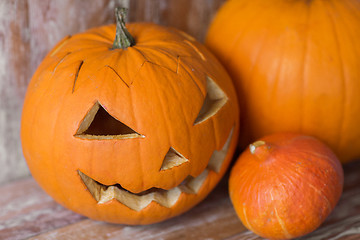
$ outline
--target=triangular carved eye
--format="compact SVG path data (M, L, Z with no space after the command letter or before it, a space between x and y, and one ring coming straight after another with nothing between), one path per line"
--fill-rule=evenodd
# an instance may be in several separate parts
M202 122L206 120L214 115L225 105L228 100L228 98L225 94L220 88L211 78L207 76L207 93L201 109L194 123L194 125Z
M187 159L174 149L175 148L170 147L170 148L166 155L165 156L163 163L160 169L161 170L166 170L182 164L189 161L188 159Z
M132 129L109 114L102 106L99 102L96 102L87 114L80 125L75 135L75 137L86 139L127 139L132 138L145 137Z

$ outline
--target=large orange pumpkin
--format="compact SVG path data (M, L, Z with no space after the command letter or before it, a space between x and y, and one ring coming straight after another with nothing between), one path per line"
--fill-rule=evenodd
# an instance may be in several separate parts
M206 197L223 175L229 164L236 146L239 127L237 99L231 80L221 65L203 46L181 31L148 23L130 24L127 31L119 13L116 39L114 44L116 25L104 26L65 38L46 56L34 75L29 85L24 104L21 129L23 152L33 176L49 195L61 204L77 212L92 218L116 223L139 224L150 224L178 215L189 209Z
M342 192L343 184L343 172L341 164L334 153L323 143L312 137L296 134L274 134L263 138L250 145L239 158L232 169L229 181L229 192L234 207L238 215L246 227L264 238L277 239L292 239L306 234L314 230L323 222L333 209L338 201Z
M268 134L283 131L301 132L308 135L313 135L327 143L344 163L360 157L360 129L358 125L360 121L360 40L360 2L356 0L301 0L297 1L281 0L228 0L215 18L208 32L206 44L226 67L236 86L242 112L242 147L256 139Z

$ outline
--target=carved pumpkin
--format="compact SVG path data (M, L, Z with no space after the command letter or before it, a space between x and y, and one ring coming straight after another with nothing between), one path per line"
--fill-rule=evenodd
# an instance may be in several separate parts
M34 75L29 85L23 109L21 132L23 152L33 176L50 196L61 204L90 218L117 223L136 224L150 224L178 215L191 208L207 196L223 175L231 160L237 141L239 125L237 99L230 78L215 58L200 44L183 32L173 29L145 23L128 25L128 33L123 23L122 16L118 11L118 24L97 28L65 38L46 56ZM113 46L116 31L116 39Z
M343 185L343 172L341 164L334 153L323 143L312 137L295 134L275 134L263 138L250 145L248 149L244 151L235 164L231 172L229 183L230 198L237 213L244 225L253 232L265 238L276 239L292 239L306 234L316 229L325 219L333 209L341 196Z
M264 135L284 131L299 132L319 138L332 148L342 162L348 162L360 158L360 102L359 98L360 86L360 40L360 5L358 0L326 1L251 0L231 0L226 2L215 18L208 32L206 44L225 66L233 80L238 93L240 106L243 114L241 121L242 127L241 142L243 147Z

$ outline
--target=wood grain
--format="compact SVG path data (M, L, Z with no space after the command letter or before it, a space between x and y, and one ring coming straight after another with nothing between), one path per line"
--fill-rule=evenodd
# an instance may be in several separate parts
M134 1L130 1L130 12L129 16L131 21L148 21L167 26L175 27L184 31L195 37L197 39L202 42L204 39L208 26L219 7L226 1L224 0L198 0L194 1L184 0L138 0Z
M53 201L48 195L44 193L32 179L30 178L23 180L19 180L1 187L0 206L0 239L25 239L31 236L70 224L78 221L84 219L84 217L65 209Z
M114 22L114 6L129 7L129 17L131 21L148 21L179 28L193 35L199 40L203 40L208 25L217 9L225 0L126 0L113 0L91 1L70 0L0 0L0 7L0 131L0 184L20 178L29 174L26 164L22 156L20 137L20 122L22 105L28 83L35 70L47 52L60 40L67 35L83 31L89 28Z
M8 184L0 187L0 210L0 239L13 240L21 239L44 240L57 239L61 240L102 239L143 240L162 239L170 240L195 239L258 240L262 238L245 229L237 217L230 202L227 191L227 175L217 188L211 193L207 199L188 212L180 216L161 223L145 226L133 226L109 224L91 220L65 209L57 204L41 190L31 178ZM360 239L360 162L345 166L345 175L344 192L337 206L321 227L312 233L297 240L351 240Z
M28 62L30 62L30 37L28 29L27 12L28 6L26 1L0 1L0 94L0 179L0 183L9 181L21 177L27 173L27 168L22 158L22 154L20 148L19 132L20 122L21 108L28 80L27 79L31 73ZM25 31L23 28L25 25Z

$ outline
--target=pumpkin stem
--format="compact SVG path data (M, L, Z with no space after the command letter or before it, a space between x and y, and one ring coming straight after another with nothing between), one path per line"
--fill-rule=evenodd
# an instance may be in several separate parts
M249 145L249 147L251 154L255 154L256 148L260 147L261 146L267 144L263 141L259 140L260 141L257 141Z
M116 27L116 36L113 45L112 49L126 49L131 46L135 45L135 41L128 31L125 26L125 20L127 12L127 9L117 7L116 9L115 7Z

